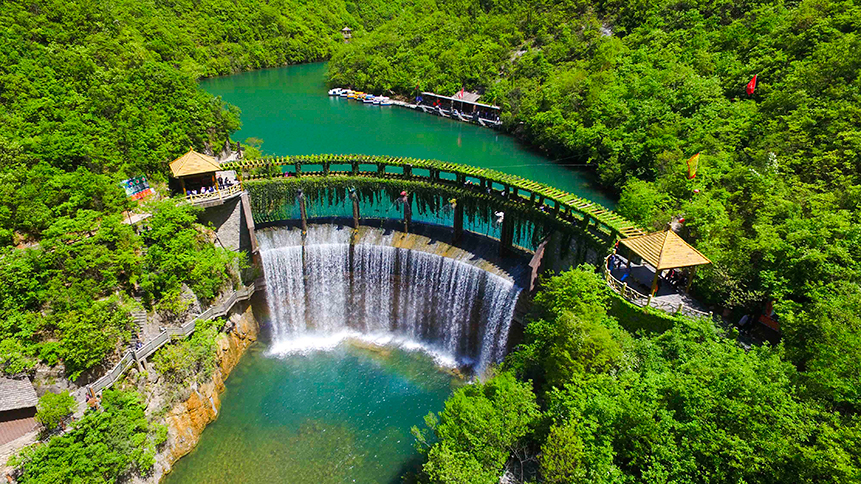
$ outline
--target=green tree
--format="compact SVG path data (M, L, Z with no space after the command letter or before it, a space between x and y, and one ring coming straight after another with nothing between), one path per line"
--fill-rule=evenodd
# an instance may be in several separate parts
M667 209L670 197L657 189L654 185L636 178L632 178L623 186L617 209L620 214L632 221L642 226L650 226L652 222L658 219L658 215Z
M627 334L622 331L616 321L608 316L606 308L609 301L607 288L591 269L584 266L552 277L543 282L542 290L534 298L534 316L526 328L525 342L509 360L511 366L545 383L549 387L560 386L587 373L602 373L624 365L624 346L629 344Z
M432 429L440 442L430 449L424 470L433 482L466 483L495 482L510 456L522 451L523 439L530 431L538 416L538 407L533 393L528 382L520 382L510 373L504 372L496 375L485 383L478 383L459 389L446 401L445 408L440 414L438 423Z
M211 300L218 294L219 290L229 282L238 282L236 275L245 263L242 255L214 246L208 236L196 222L196 215L199 210L189 205L177 204L172 201L165 201L154 204L153 208L155 212L151 222L152 229L145 235L148 247L144 261L144 273L141 284L146 293L148 299L151 303L166 297L178 298L183 284L187 284L199 299Z
M789 358L801 369L800 378L804 383L803 387L815 398L828 402L834 408L857 415L861 410L861 353L861 292L853 283L841 283L833 292L829 291L807 305L796 309L786 308L782 313L781 327L785 336L784 342Z
M584 453L584 444L573 424L568 423L560 426L553 426L545 442L542 446L540 461L542 472L545 482L563 484L574 481L583 481L582 468Z
M73 397L69 395L69 391L64 391L60 393L47 392L39 399L35 419L44 426L49 431L53 431L63 426L66 420L74 411L76 407L76 403Z
M84 417L74 423L70 431L43 444L29 447L9 462L23 471L19 479L22 484L91 482L96 483L116 482L121 476L133 471L144 474L153 466L156 447L166 439L166 428L156 426L148 422L139 396L135 393L108 389L104 391L102 401L103 410L88 410Z

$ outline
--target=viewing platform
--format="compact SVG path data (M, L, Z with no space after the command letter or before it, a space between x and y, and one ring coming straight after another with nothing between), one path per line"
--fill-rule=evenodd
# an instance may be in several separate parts
M710 264L709 260L683 240L672 229L661 232L628 238L620 241L615 253L607 256L603 261L602 270L607 285L626 300L639 307L653 307L672 314L681 314L691 317L712 317L712 313L688 294L695 268L700 265ZM625 249L627 254L620 253L620 249ZM643 262L636 263L635 258Z
M223 170L221 164L212 157L190 150L186 154L173 161L170 166L173 177L179 181L182 192L189 203L204 208L220 205L241 195L242 191L241 184L232 170Z
M214 190L213 192L191 195L193 194L186 194L186 200L196 206L204 208L220 205L230 200L240 197L243 191L241 185L237 184L232 186Z

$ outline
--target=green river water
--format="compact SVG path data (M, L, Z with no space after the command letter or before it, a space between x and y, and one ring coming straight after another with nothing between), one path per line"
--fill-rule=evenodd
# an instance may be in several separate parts
M386 155L439 160L495 169L552 185L611 208L615 206L613 200L594 188L594 180L590 172L562 166L525 147L514 139L493 130L395 106L381 107L328 96L325 81L326 63L317 63L248 72L230 76L204 80L200 85L207 91L240 108L243 128L232 137L240 141L252 136L264 140L263 152L276 155L296 155L320 153ZM577 160L562 160L558 163L577 163Z
M167 483L399 483L402 475L420 465L409 430L412 425L421 425L427 412L441 410L444 401L460 381L436 367L432 359L421 353L385 348L373 350L345 343L333 349L279 358L266 356L263 345L257 345L244 357L228 379L219 418L207 427L197 448L189 455L178 461Z
M422 463L409 431L411 425L423 426L423 415L442 410L444 400L463 382L437 367L432 359L421 352L387 348L372 349L347 343L325 351L310 351L278 357L266 355L267 344L259 343L250 350L227 380L219 418L206 429L195 451L180 460L166 480L167 484L218 483L397 483L404 474ZM396 107L379 107L328 97L324 82L325 64L311 64L245 73L201 82L204 89L242 108L243 129L232 138L262 137L264 152L277 155L324 153L357 153L430 158L494 168L557 186L610 207L612 201L593 188L587 174L556 165L541 155L528 151L511 138L491 130Z

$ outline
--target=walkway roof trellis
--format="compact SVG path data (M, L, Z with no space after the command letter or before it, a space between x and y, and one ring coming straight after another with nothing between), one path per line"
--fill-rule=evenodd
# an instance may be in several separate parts
M669 269L702 265L712 263L709 259L687 243L672 230L665 231L623 239L619 242L630 249L659 271Z
M175 160L169 165L174 177L178 177L215 172L221 170L219 163L212 157L198 153L190 149L186 154Z
M490 109L497 110L502 110L499 106L485 104L466 100L453 97L447 96L442 95L431 92L422 92L421 94L424 96L430 96L454 102L477 106Z
M542 196L545 200L557 203L563 211L567 210L591 217L601 225L606 226L611 233L631 237L646 234L642 229L601 205L547 185L495 170L435 160L382 156L350 155L304 155L285 157L270 157L254 160L244 160L226 162L222 169L252 169L264 166L276 166L310 164L333 164L352 163L357 168L362 164L390 165L441 171L479 178L527 191L537 197L539 204ZM374 174L380 173L376 168ZM414 173L407 178L414 177Z

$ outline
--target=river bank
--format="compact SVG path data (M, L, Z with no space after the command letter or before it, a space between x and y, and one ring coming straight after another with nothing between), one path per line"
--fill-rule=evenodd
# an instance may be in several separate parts
M194 449L207 425L218 418L221 405L221 395L225 390L225 382L245 354L259 338L260 327L249 300L235 303L218 325L210 351L198 356L214 362L208 377L178 382L169 380L153 366L157 356L142 362L143 368L132 367L112 388L143 402L142 412L149 427L147 439L162 442L156 447L152 467L142 476L136 472L126 473L118 482L142 484L156 484L162 481L179 459ZM76 432L76 425L68 425L60 434L42 435L40 428L0 448L0 473L10 482L20 479L22 470L7 465L7 460L15 454L28 455L27 446L39 447L52 444L56 439L66 438L66 434ZM73 394L82 393L85 389L63 379L48 379L42 374L42 393L50 386L73 390ZM73 419L91 418L94 414L92 410L83 417L87 405L81 404L75 414ZM107 406L95 413L104 412L109 420L112 414ZM95 405L103 406L100 397ZM97 441L101 436L95 435Z
M225 382L246 352L258 340L260 327L249 302L238 304L227 318L225 330L217 340L216 367L209 381L199 384L194 383L181 391L184 398L172 405L165 405L177 389L170 386L153 371L140 374L135 371L129 375L129 381L137 380L145 393L147 408L150 416L167 426L167 439L155 457L156 464L147 476L136 476L129 481L135 484L156 484L161 482L171 471L178 460L189 453L196 447L205 428L218 418L221 406L221 395L225 390Z

